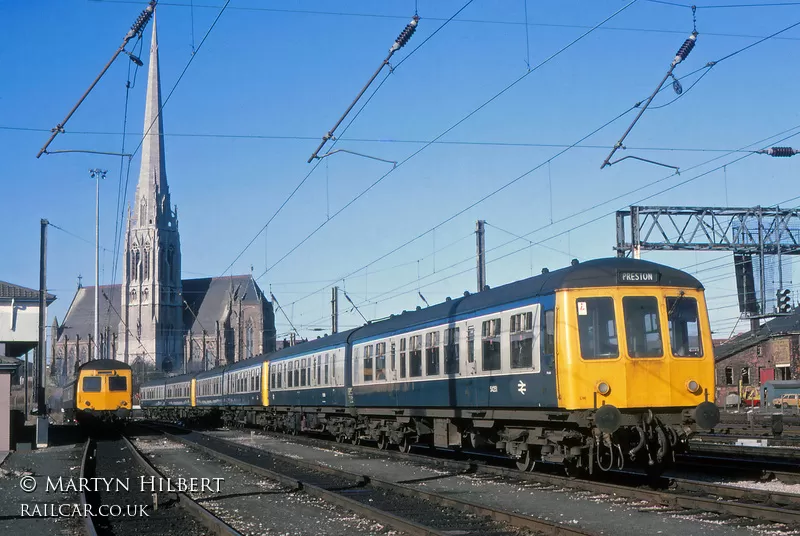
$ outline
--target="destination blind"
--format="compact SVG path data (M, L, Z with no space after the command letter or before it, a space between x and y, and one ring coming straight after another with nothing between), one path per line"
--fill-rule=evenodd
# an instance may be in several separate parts
M620 284L658 284L660 277L660 273L657 271L617 271L617 282Z

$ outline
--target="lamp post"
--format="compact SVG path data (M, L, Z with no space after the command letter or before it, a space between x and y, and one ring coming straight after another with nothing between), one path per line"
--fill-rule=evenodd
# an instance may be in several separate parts
M99 337L99 252L100 248L99 243L99 189L100 179L104 179L108 170L93 169L89 170L91 178L96 179L96 240L95 263L95 282L94 305L94 332L93 339L95 349L94 356L97 360L100 352Z

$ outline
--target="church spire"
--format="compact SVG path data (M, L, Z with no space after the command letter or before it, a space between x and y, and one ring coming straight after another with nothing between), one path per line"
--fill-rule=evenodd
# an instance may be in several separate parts
M166 224L170 217L170 200L166 174L163 129L161 90L156 22L156 17L154 13L152 24L152 30L145 111L143 130L145 134L141 152L141 164L133 215L139 226Z

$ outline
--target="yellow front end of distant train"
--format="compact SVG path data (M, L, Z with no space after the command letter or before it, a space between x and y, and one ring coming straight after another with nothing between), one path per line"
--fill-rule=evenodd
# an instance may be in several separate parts
M132 377L131 368L123 362L114 360L92 360L80 367L74 386L75 393L74 400L74 409L79 420L83 417L108 421L128 419L132 405Z
M692 408L714 400L714 361L710 328L703 288L679 288L656 285L636 285L635 277L633 284L614 287L567 289L556 293L557 374L560 405L569 410L595 409L609 404L621 410L649 410L657 412L663 408Z

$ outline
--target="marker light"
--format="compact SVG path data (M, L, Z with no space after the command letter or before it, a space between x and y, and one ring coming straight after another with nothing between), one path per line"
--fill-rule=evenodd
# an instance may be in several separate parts
M688 391L692 393L698 393L700 389L700 385L695 380L691 380L687 382L686 386Z
M597 391L602 395L608 395L610 391L610 387L609 384L603 381L600 381L597 385Z

